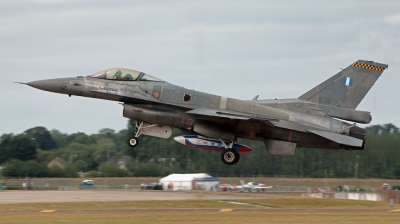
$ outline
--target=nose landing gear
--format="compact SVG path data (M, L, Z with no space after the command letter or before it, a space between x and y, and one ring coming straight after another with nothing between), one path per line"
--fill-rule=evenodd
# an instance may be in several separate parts
M127 142L129 146L133 148L137 146L138 146L139 142L138 138L136 137L132 137L134 138L129 139Z
M139 145L139 141L138 138L141 134L141 132L143 129L153 127L158 125L156 124L144 126L144 122L142 121L138 121L135 126L135 136L131 138L127 141L128 145L129 146L133 148L137 147Z

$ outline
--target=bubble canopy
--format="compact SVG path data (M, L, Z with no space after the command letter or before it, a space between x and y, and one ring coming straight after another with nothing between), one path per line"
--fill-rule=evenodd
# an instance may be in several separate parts
M133 70L121 68L109 68L111 69L107 69L100 71L88 76L88 77L100 79L116 80L127 81L147 81L164 82L164 81L153 76L146 74L145 73Z

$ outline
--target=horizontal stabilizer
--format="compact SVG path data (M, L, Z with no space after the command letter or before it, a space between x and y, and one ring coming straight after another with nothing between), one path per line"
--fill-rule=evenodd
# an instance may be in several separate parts
M348 136L336 133L324 131L314 130L306 130L312 133L322 137L330 140L337 143L350 146L358 147L362 147L363 141L363 140Z

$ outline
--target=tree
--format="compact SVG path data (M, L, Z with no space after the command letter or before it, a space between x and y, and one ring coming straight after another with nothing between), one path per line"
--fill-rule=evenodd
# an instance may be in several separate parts
M48 169L45 165L45 164L38 163L34 161L30 161L24 162L20 160L16 159L13 159L4 164L4 167L1 172L2 172L3 176L10 177L48 177L49 175Z
M82 171L87 171L88 167L87 161L86 163L84 160L79 160L75 162L74 165L77 170Z
M153 163L142 163L134 172L134 176L141 177L158 177L162 175L162 171L160 167L157 165Z
M135 121L129 119L127 128L117 132L110 129L102 129L97 134L87 135L83 133L65 134L55 130L51 130L51 135L61 147L54 150L36 150L37 146L34 140L28 135L17 135L7 134L0 137L0 163L5 163L13 158L21 160L6 168L15 175L22 177L26 175L43 176L45 167L52 159L59 157L71 162L66 169L54 168L47 169L48 176L57 177L78 176L76 171L85 171L92 170L90 176L120 176L131 175L131 173L118 169L119 161L123 160L129 171L133 172L135 176L160 176L170 173L204 172L214 176L255 176L262 175L266 177L272 176L309 177L352 177L356 176L364 178L400 178L400 164L398 160L400 156L400 135L399 128L392 124L388 124L369 126L366 139L365 150L355 150L351 152L344 150L298 149L295 156L269 156L262 141L239 139L239 142L253 148L253 152L242 155L239 163L233 166L226 166L221 162L219 153L195 149L176 143L172 137L166 140L143 135L140 138L140 146L133 149L127 146L126 140L134 134ZM174 129L173 136L183 135ZM109 148L109 162L107 162L107 148ZM24 162L33 159L38 162ZM23 168L28 166L30 170Z
M122 169L116 168L118 167L111 166L104 164L103 164L99 166L99 171L101 172L100 176L115 177L128 177L132 175L127 171Z
M78 143L82 144L87 145L91 144L95 142L95 140L96 139L92 138L84 133L78 132L79 133L74 133L70 135L67 136L67 140L68 144L72 142Z
M398 162L395 169L394 174L394 176L397 178L395 179L400 179L400 162Z
M78 173L76 172L78 172L75 167L71 164L67 164L65 168L64 169L66 177L76 178L79 177Z
M1 171L2 175L6 177L25 177L26 175L25 170L25 166L24 162L21 161L16 159L12 159L3 165L3 169Z
M29 129L24 132L26 134L30 137L34 139L38 147L43 150L48 150L57 148L57 146L52 136L48 130L44 127L36 127Z
M67 140L67 136L69 135L59 132L61 131L55 130L57 129L52 129L50 132L50 133L56 144L57 148L59 148L66 147L68 143Z
M0 143L0 163L6 162L7 161L11 159L18 159L23 161L27 161L32 159L36 159L37 154L36 149L36 144L31 138L26 135L20 134L22 135L15 135L17 136L9 135L4 135L2 136L2 140Z

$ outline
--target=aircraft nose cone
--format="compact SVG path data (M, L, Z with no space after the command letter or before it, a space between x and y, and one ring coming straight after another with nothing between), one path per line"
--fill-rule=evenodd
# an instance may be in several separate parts
M176 136L178 137L174 137L174 140L179 143L185 145L185 138L182 136Z
M67 89L70 78L59 78L57 79L52 79L35 81L27 83L27 85L28 85L35 88L46 91L58 93L67 94Z

